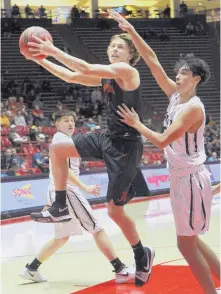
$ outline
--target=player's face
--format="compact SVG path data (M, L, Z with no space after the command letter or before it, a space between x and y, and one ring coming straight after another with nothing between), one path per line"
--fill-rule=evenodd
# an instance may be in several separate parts
M108 48L108 51L107 51L110 63L113 64L119 62L124 62L129 63L130 60L132 56L131 55L129 51L129 48L127 44L123 39L117 37L113 39Z
M55 124L57 128L57 130L64 133L69 136L73 135L75 127L75 125L74 118L71 116L63 116L65 117L61 117L61 119L57 122Z
M196 87L197 83L198 83L200 78L197 76L193 76L193 72L186 67L184 66L179 69L179 70L176 77L176 81L177 91L180 92L186 92Z

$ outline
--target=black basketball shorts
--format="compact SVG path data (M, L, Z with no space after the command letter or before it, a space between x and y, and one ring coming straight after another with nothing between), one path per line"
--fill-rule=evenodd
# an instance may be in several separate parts
M139 168L139 164L143 153L143 144L141 140L134 140L121 138L113 139L106 133L101 134L99 133L91 133L87 134L80 134L72 136L73 141L79 154L83 160L88 161L98 159L104 161L106 166L109 179L107 194L107 202L113 201L116 206L123 206L135 196L135 192L133 188L133 181Z

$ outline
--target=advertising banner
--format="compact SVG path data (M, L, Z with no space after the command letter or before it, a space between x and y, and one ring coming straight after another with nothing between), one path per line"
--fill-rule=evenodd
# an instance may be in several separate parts
M43 206L46 204L47 198L47 191L49 182L48 178L43 179L39 179L30 179L19 181L9 182L5 182L1 183L1 212L6 211L16 210L34 207ZM151 192L160 190L169 189L170 185L169 177L169 173L167 169L158 167L160 168L150 168L142 169L143 175L148 187ZM80 175L80 179L87 185L92 185L96 184L100 185L101 190L100 197L106 197L107 190L108 184L108 176L106 172L101 173L84 174ZM211 179L212 183L220 181L220 164L209 164L205 166L207 167L211 174ZM94 199L95 196L82 192L84 196L88 199Z

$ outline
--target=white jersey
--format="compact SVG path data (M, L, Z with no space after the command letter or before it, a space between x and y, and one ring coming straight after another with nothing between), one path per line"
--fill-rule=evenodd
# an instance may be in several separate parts
M179 138L171 144L164 148L165 157L166 157L169 170L170 169L178 169L195 167L204 163L206 159L206 156L204 146L204 132L206 119L204 106L200 99L196 96L190 99L187 103L179 104L179 95L180 94L176 93L171 96L169 105L167 109L167 112L164 125L167 129L185 109L191 105L199 105L204 113L204 120L202 124L196 133L192 133L186 132L183 136Z
M79 174L80 172L79 170L80 162L79 158L70 158L69 157L68 162L69 167L75 175L76 176L79 178ZM58 132L53 136L52 143L60 142L61 141L65 141L65 140L70 137L61 132ZM50 183L49 188L50 190L54 190L55 189L54 184L54 182L51 167L51 161L49 158L49 179ZM67 189L74 190L78 190L78 186L71 184L69 181L67 184Z

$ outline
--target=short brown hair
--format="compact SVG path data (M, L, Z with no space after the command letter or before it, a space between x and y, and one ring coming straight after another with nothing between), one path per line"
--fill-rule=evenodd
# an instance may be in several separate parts
M131 61L130 59L130 64L131 66L135 66L136 64L140 59L140 55L137 50L132 41L130 35L126 33L121 33L123 34L117 34L113 36L112 37L110 41L109 47L111 43L115 38L119 38L125 41L129 48L130 52L130 53L132 56Z
M58 121L63 117L67 117L72 116L75 120L74 113L72 111L68 110L65 110L61 112L57 112L53 114L52 118L54 122Z

